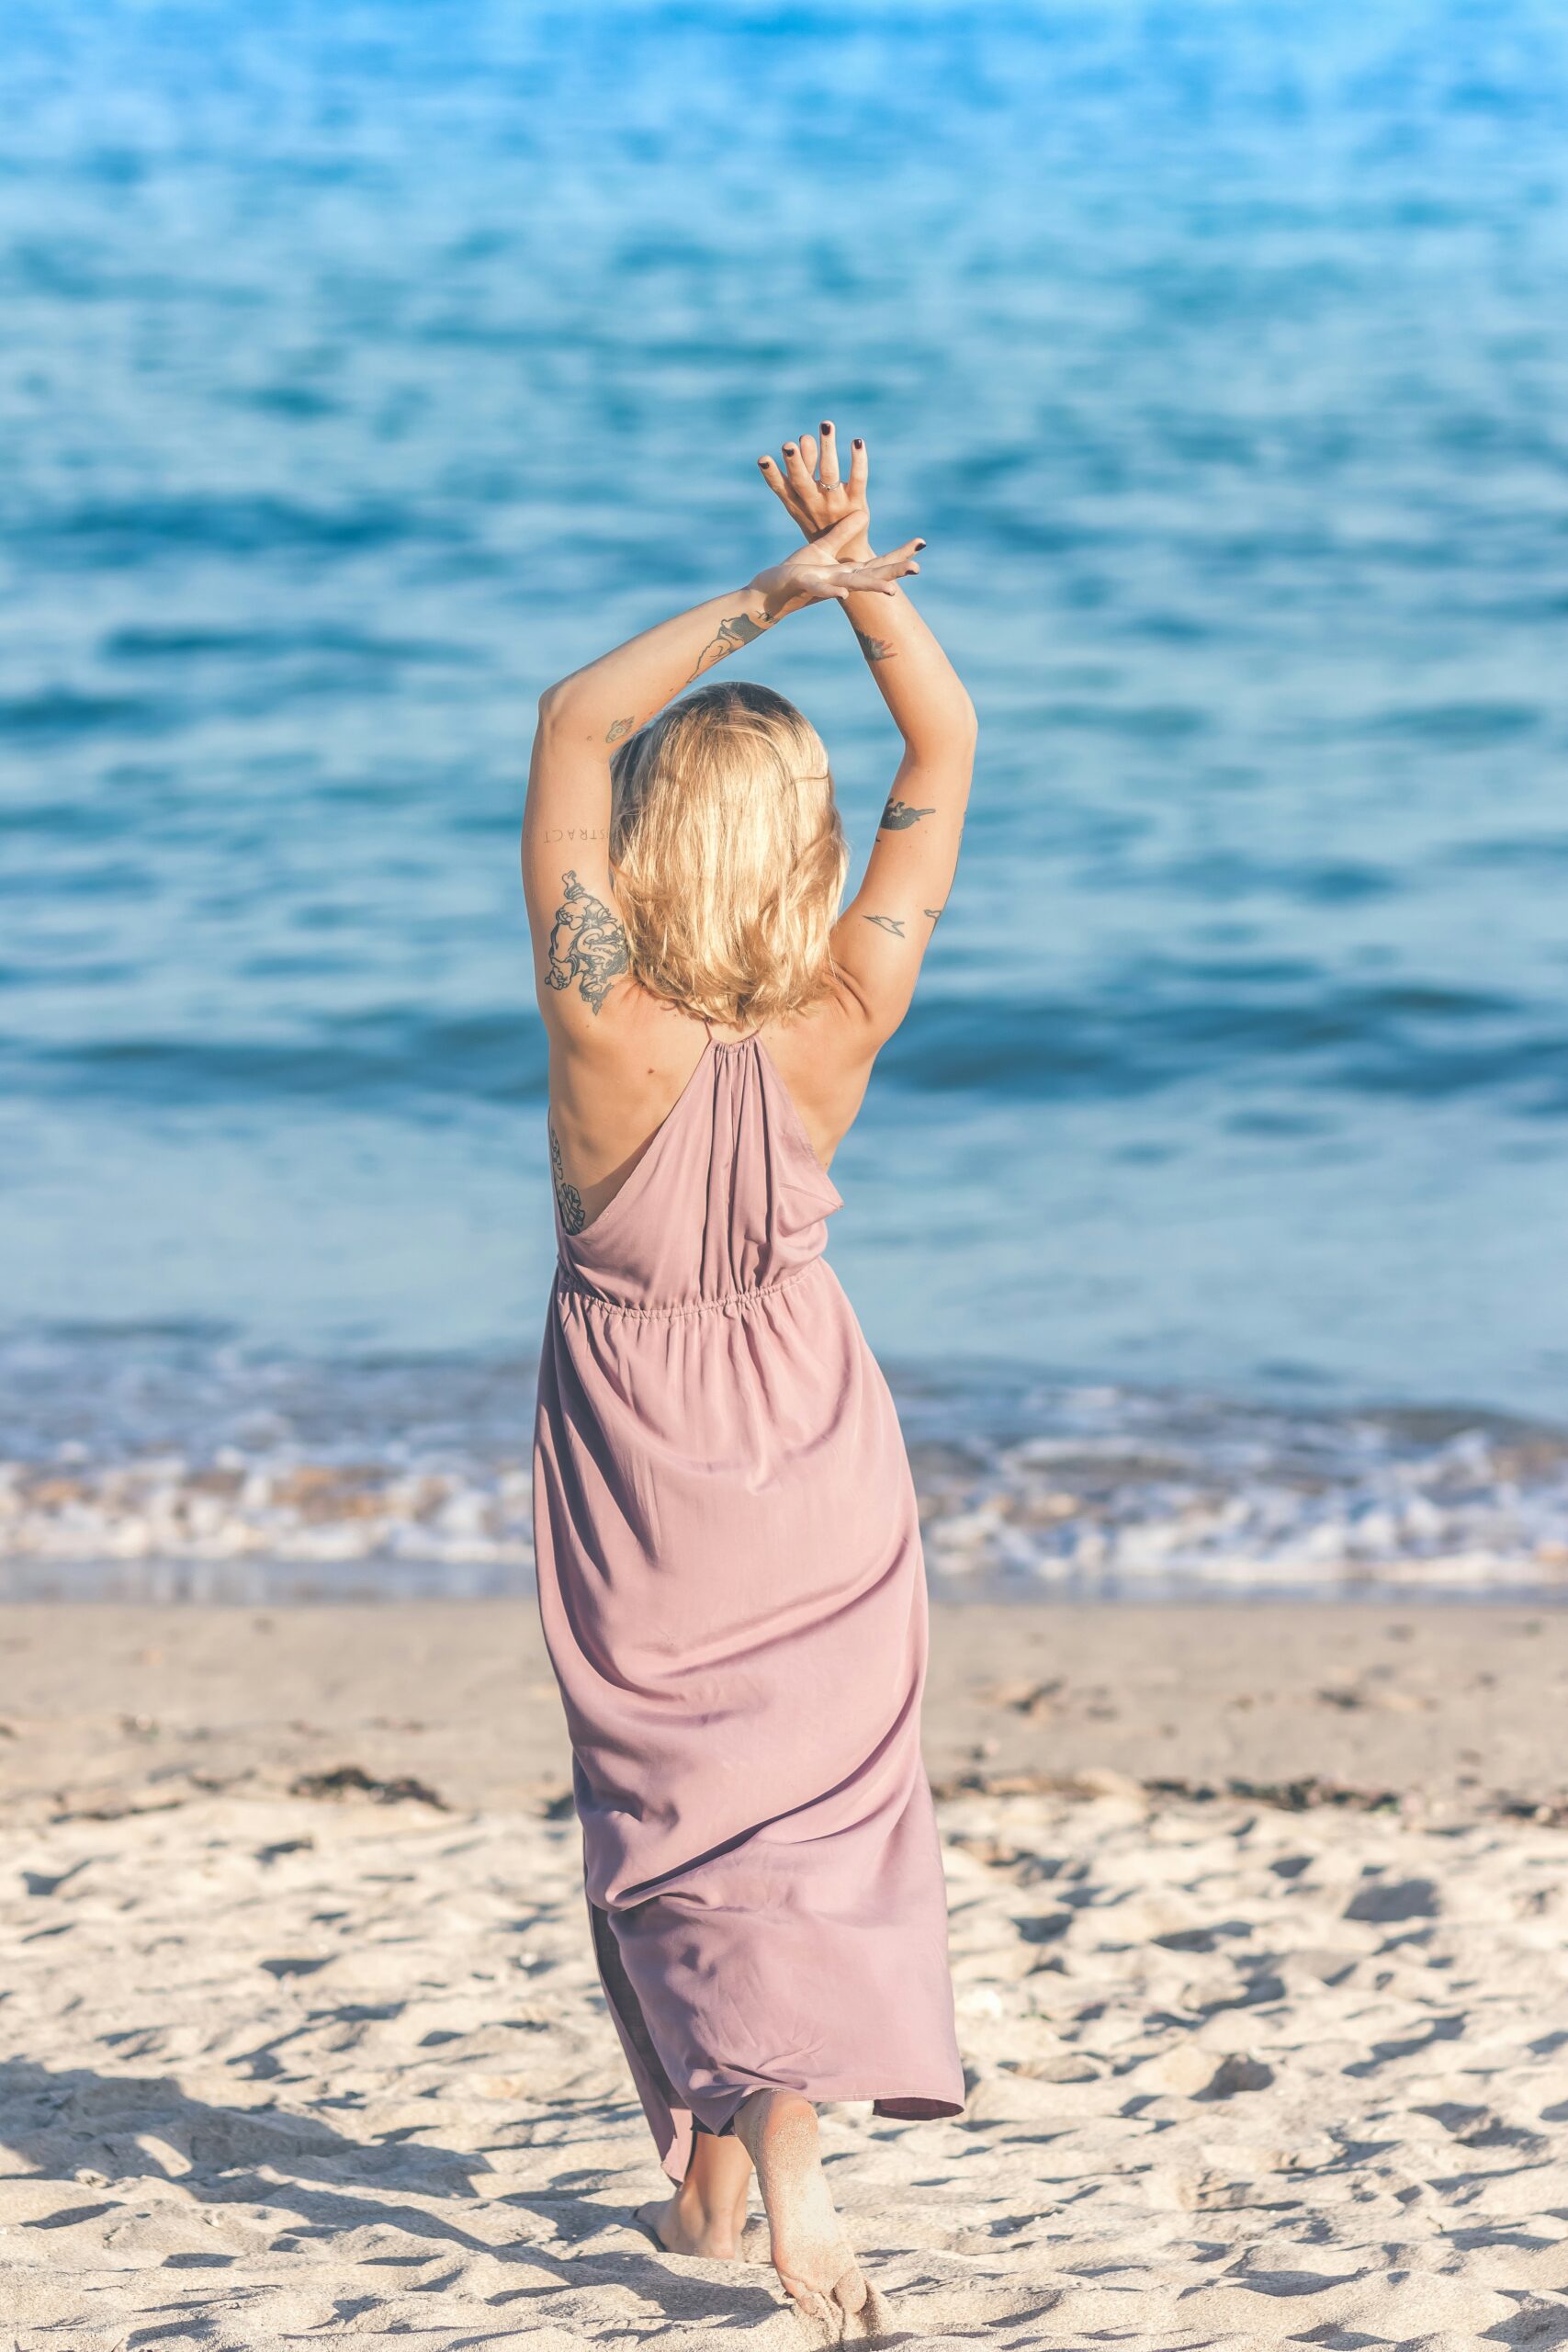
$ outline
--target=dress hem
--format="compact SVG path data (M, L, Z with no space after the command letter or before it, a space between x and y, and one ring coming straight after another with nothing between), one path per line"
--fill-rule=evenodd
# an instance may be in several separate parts
M964 2113L964 2101L942 2098L909 2096L883 2097L863 2090L815 2089L795 2085L757 2082L739 2093L724 2122L716 2126L700 2120L690 2108L671 2110L671 2119L675 2127L675 2138L670 2147L661 2153L660 2161L666 2175L678 2182L684 2179L697 2137L733 2137L736 2118L745 2100L763 2089L787 2090L817 2106L870 2105L874 2114L891 2120L914 2121L950 2120ZM687 2128L682 2129L682 2114L687 2119Z

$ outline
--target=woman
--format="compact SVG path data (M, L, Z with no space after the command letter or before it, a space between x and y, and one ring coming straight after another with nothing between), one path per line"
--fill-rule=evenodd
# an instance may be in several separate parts
M541 1364L534 1474L540 1612L569 1719L592 1932L604 1989L673 2194L637 2216L668 2252L733 2257L756 2168L779 2277L802 2308L838 2330L868 2302L818 2158L816 2101L867 2099L890 2117L949 2116L961 2109L940 1854L918 1737L926 1645L925 1589L913 1485L889 1393L821 1250L839 1196L826 1171L860 1106L876 1052L903 1019L955 866L976 741L974 708L936 640L898 587L923 540L877 558L869 547L864 445L841 481L831 424L760 466L808 543L746 584L663 622L551 687L541 699L524 828L524 871L550 1059L548 1134L560 1250ZM727 680L671 699L794 612L828 599L842 605L906 747L858 895L840 912L847 860L826 752L810 723L774 692Z

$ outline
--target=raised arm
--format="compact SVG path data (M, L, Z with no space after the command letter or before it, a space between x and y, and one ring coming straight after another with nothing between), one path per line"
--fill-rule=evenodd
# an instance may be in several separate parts
M973 770L977 725L973 704L938 641L907 595L897 589L875 598L852 592L844 606L867 663L905 746L860 888L833 932L835 965L865 1019L874 1047L893 1034L908 1009L926 949L945 905L956 866ZM810 435L784 446L783 466L770 457L760 460L762 474L808 537L826 528L849 528L842 555L872 562L866 500L868 461L863 441L853 443L849 479L840 479L833 426L824 423L820 447Z
M838 523L746 584L656 625L547 689L540 699L523 827L522 859L541 1007L553 1027L579 1035L588 1033L615 981L627 968L625 934L616 913L609 856L612 757L616 745L653 717L678 691L789 614L812 603L850 598L876 610L892 595L898 576L917 570L913 542L886 558L850 563L840 551L858 528L852 516Z

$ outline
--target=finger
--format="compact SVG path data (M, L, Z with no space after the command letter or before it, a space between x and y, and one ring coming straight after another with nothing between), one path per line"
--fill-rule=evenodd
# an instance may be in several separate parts
M834 426L831 421L824 421L821 425L821 435L819 462L819 480L824 487L837 486L840 480Z
M802 458L812 479L816 479L818 455L818 445L814 436L807 431L800 436L799 447Z
M809 601L846 601L855 585L854 574L845 566L825 566L819 569L795 573L792 584L796 592Z
M899 553L857 567L852 576L855 587L874 587L889 591L897 578L919 574L921 567L913 556Z
M919 574L921 567L913 556L896 555L892 557L876 560L863 568L869 580L895 581L901 577Z
M759 459L759 469L765 482L784 505L797 522L802 518L790 488L775 461L770 454Z
M815 536L811 544L827 554L836 556L840 547L864 528L865 517L862 510L852 510Z
M868 475L868 454L864 439L857 436L852 442L849 488L855 503L863 505L865 502L865 492Z
M802 447L793 442L784 444L784 473L795 493L805 499L815 488L814 474L806 463Z

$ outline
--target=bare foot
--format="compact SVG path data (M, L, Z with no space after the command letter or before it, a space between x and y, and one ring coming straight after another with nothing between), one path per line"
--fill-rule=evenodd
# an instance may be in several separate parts
M828 2326L834 2340L842 2337L846 2321L862 2313L869 2300L868 2288L837 2213L820 2162L817 2109L797 2094L773 2090L753 2093L739 2112L735 2129L755 2165L770 2226L773 2263L783 2285L805 2315Z
M650 2231L661 2247L669 2253L708 2259L733 2260L739 2258L741 2219L694 2210L679 2189L666 2199L653 2200L637 2209L635 2219Z
M705 2134L695 2136L684 2178L671 2196L638 2208L635 2217L666 2252L706 2259L735 2260L740 2256L752 2163L738 2136Z

